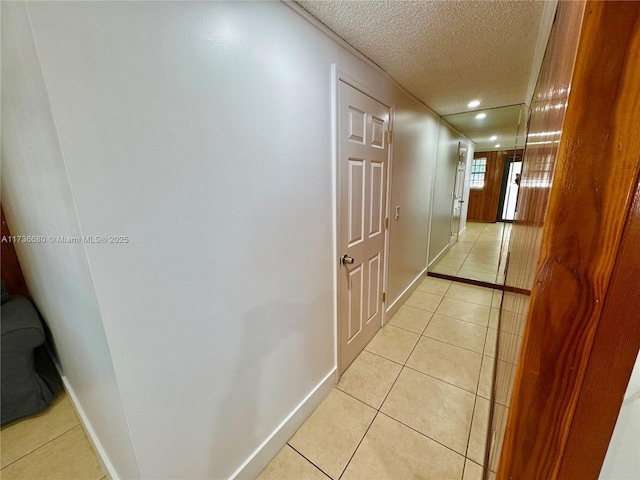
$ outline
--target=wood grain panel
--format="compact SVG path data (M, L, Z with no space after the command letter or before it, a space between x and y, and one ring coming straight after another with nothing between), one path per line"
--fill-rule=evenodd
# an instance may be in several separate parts
M565 108L554 108L567 102L585 2L560 2L530 108L527 143L524 154L517 210L511 233L503 299L501 307L491 413L486 464L491 473L496 473L499 464L519 358L510 362L505 361L503 351L518 352L521 348L537 263L539 257L543 222L546 215L556 161L560 136L565 113Z
M1 276L7 290L12 295L20 295L29 297L29 294L13 243L7 242L1 243ZM0 206L1 218L1 236L6 239L11 236L5 217L4 212Z
M494 151L490 152L474 152L474 158L487 158L487 165L483 189L470 189L469 204L467 216L467 220L471 221L492 223L496 221L504 163L504 157L513 152L503 151Z
M572 466L583 459L565 457L565 453L576 452L570 443L580 434L586 442L613 426L608 418L597 430L581 409L588 400L588 390L606 382L606 372L595 368L595 347L603 348L601 355L612 358L611 343L606 340L608 310L624 312L614 289L618 278L628 278L630 266L619 261L624 252L623 234L640 169L640 68L640 2L587 2L555 170L551 175L551 190L531 299L497 478L518 479L597 478L600 467L596 458L579 476L573 476ZM620 410L614 399L599 408ZM530 229L538 224L531 215ZM627 365L627 355L620 362Z
M605 300L576 409L561 466L559 478L576 479L596 479L603 463L634 364L640 348L640 259L640 180L636 190Z

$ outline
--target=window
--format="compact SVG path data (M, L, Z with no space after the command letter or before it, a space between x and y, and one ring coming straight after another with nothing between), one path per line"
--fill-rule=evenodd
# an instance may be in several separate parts
M473 158L471 166L471 172L470 189L480 189L484 188L484 181L486 170L487 158Z

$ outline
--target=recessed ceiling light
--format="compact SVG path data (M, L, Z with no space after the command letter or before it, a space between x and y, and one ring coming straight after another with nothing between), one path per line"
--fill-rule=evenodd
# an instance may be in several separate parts
M495 147L495 148L499 148L501 145L500 144L496 144Z
M470 108L474 108L480 105L480 101L476 100L474 100L470 102L469 101L468 106Z
M475 116L476 119L482 119L486 118L486 114L484 113L480 113Z
M494 135L490 137L490 141L494 141L497 140L498 137L495 135Z

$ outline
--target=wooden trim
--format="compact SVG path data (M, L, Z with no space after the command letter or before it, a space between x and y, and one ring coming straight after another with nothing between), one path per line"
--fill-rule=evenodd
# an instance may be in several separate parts
M503 290L503 285L471 279L433 272L428 272L428 276L436 278L458 282L482 287L495 289L499 290Z
M571 476L576 462L585 461L583 452L576 459L564 456L575 451L570 443L582 434L584 442L603 440L594 437L612 428L616 420L607 416L596 429L592 418L585 418L589 396L607 383L608 372L596 369L600 354L623 363L616 380L621 383L631 349L615 353L607 339L610 311L625 312L615 287L620 280L633 274L632 266L622 263L625 253L623 234L640 170L640 137L637 132L640 118L640 14L640 2L606 2L588 1L586 7L558 158L542 240L541 253L536 275L498 474L499 479L582 479L597 478L600 468L595 458L582 468L583 475ZM620 410L617 395L602 397L597 411ZM618 322L619 335L632 335L630 322Z
M640 322L638 316L640 309L640 218L640 180L637 185L633 204L631 208L616 261L591 352L561 466L559 478L574 479L595 479L602 466L640 346Z
M506 292L514 293L522 295L530 296L531 294L531 290L505 285L503 289Z

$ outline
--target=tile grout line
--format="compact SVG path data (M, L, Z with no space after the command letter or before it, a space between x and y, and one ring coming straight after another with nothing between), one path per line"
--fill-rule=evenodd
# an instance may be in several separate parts
M402 367L403 368L407 368L418 373L422 374L451 386L455 387L468 393L474 394L476 395L478 394L471 391L454 384L440 378L434 376L428 373L426 373L413 367L406 365L406 362L403 364L384 356L371 351L365 349L365 351L378 357L391 362ZM364 402L362 400L358 399L352 395L348 394L358 400L366 405L370 406L372 408L374 408ZM482 356L483 357L491 358L492 359L493 358L482 354L477 354ZM337 383L335 388L338 388L340 391L344 393L348 393L337 387ZM386 399L390 390L389 391L385 397L386 398L383 400L383 404ZM416 346L417 346L418 341L411 352L412 354L415 347ZM411 354L410 354L406 361L410 358ZM473 352L469 350L469 351L473 353L477 353L478 352ZM395 380L392 386L395 385ZM481 364L481 368L482 368L482 362ZM402 368L400 372L401 374L402 370ZM416 333L414 332L409 332L412 333ZM432 338L430 337L425 337L428 338ZM447 342L443 342L441 343L445 343ZM481 374L481 369L480 371Z
M347 395L354 399L370 408L375 410L377 413L379 410L379 408L377 408L367 403L361 399L348 392L344 390L343 390L336 385L334 388Z
M487 344L487 340L489 335L489 327L487 327L487 329L485 333L485 339L483 345L483 354L482 352L483 357L485 356L485 352Z
M379 408L374 407L368 404L362 400L347 392L339 388L337 384L333 388L361 403L367 407L372 409L376 411L376 413L355 450L347 464L338 478L340 478L346 469L357 449L364 438L369 429L376 417L379 412ZM301 453L287 441L287 445L288 445L315 466L326 475L333 480L333 477L332 477ZM291 440L292 436L289 440Z
M432 295L439 296L440 298L435 308L436 311L438 307L439 307L445 296L451 286L450 284L449 286L443 295L429 294ZM425 311L429 311L420 307L413 307ZM432 315L436 313L435 311L430 313L432 313ZM402 306L406 305L406 300L405 302ZM429 293L427 292L421 292L424 293ZM418 291L420 290L415 289ZM407 301L409 300L408 298Z
M431 378L439 381L445 384L456 388L472 395L476 395L478 394L459 386L442 379L434 376L431 374L423 372L413 367L409 366L405 366L405 368L409 369L417 373L427 376Z
M495 244L494 240L501 245L504 236L505 224L503 223L501 227L498 229L499 233L498 238L489 240L481 240L482 237L489 224L483 226L475 239L471 248L466 254L464 259L461 265L456 272L456 276L462 276L459 272L465 269L465 262L472 260L468 257L473 253L478 253L475 247L480 247L479 242ZM499 274L500 261L499 263L495 268L496 272L494 281ZM474 269L468 269L468 270L480 273L485 273ZM498 257L500 257L500 249L498 252ZM487 235L490 237L496 235ZM463 239L458 241L467 241ZM487 273L493 274L493 272L489 272Z
M492 291L496 288L492 288L474 285L461 283L450 280L454 283L459 287L467 288L471 290L476 290L483 291L490 290ZM458 298L451 295L445 295L449 298L453 298L468 302L469 303L474 303L487 306L485 303L470 301L472 300L466 300L462 298ZM493 293L491 292L484 292L487 293Z
M397 328L406 332L412 333L416 335L420 336L423 334L414 330L410 330L407 328L398 325L392 324L389 321L385 326L385 327L390 326L396 328ZM426 325L430 324L431 318L435 312L426 312L432 314L429 320L428 319L424 328L426 329ZM425 329L421 330L424 331L424 330Z
M415 350L419 342L420 338L418 339L411 350L404 363L400 364L397 362L394 363L401 365L401 368L399 372L382 402L377 410L379 412L382 407L387 399L391 391L395 385L404 368L406 367L406 364ZM430 319L425 327L425 330L429 323L430 323L431 319ZM387 358L381 355L377 355L383 358ZM419 337L423 336L420 333ZM396 327L399 328L401 327ZM374 352L369 352L372 353Z
M378 415L380 413L379 410L377 410L372 420L357 445L338 478L338 480L342 478L348 467L363 441Z
M406 367L406 363L408 362L416 348L418 343L419 343L420 338L418 338L418 339L409 353L409 354L403 364L401 369L386 395L385 396L378 410L379 412L380 410L386 401L391 391L395 385L402 372Z
M303 454L300 452L287 441L286 445L287 445L302 457L310 463L327 477L332 480L334 480L334 479L318 466Z
M392 420L404 426L426 438L456 454L464 458L468 458L464 455L459 452L439 441L409 425L384 412L380 411L379 414L383 415Z
M482 356L484 351L484 344L483 342L483 352L478 352L462 346L442 340L438 338L432 337L423 333L421 336L427 338L431 340L437 341L445 344L448 345L462 349L469 352L478 354ZM486 342L486 331L485 333L485 338L484 342L485 342ZM488 327L483 327L479 326L482 328L488 329Z
M464 478L466 470L467 463L468 457L467 458L465 454L465 459L463 464L463 468L462 479L460 480L464 480Z
M419 310L425 312L434 313L436 312L430 312L427 310L417 307L411 305L401 304L400 308L404 307L412 309ZM432 295L436 295L441 296L440 294L436 294L429 292L423 291L418 289L415 290L424 293L428 293ZM387 323L388 325L391 320L392 320L395 315L395 313Z
M489 328L487 322L487 325L484 325L459 318L441 314L442 313L432 312L435 314L448 318L461 321L467 323L482 327ZM490 311L489 313L489 317L488 322L490 318Z
M466 464L466 460L473 461L467 457L469 445L478 395L477 391L479 387L480 376L484 359L484 350L488 333L488 325L482 325L453 317L443 316L479 326L485 328L485 337L482 354L462 347L430 337L424 334L436 313L404 303L400 306L407 306L430 314L425 326L420 333L395 325L390 325L418 336L417 340L403 363L399 362L365 349L368 353L372 354L401 366L399 371L378 408L373 407L360 399L343 390L336 384L334 388L366 406L375 410L375 414L339 476L337 480L343 476L379 414L384 415L424 437L438 444L459 455L464 459L463 468L463 477ZM381 411L396 383L405 368L427 376L463 391L474 395L474 399L469 432L465 449L465 455L460 453L410 426ZM442 343L460 348L481 355L480 370L476 384L475 393L406 365L416 349L421 337L429 338ZM287 445L329 478L334 479L332 477L292 446L288 440ZM453 284L452 281L447 287L443 295L438 295L440 298L435 309L439 307ZM474 305L484 305L457 299L453 297L446 297ZM436 295L430 292L422 292ZM490 321L490 312L488 322Z
M393 318L384 326L390 325L392 326L406 331L412 333L419 335L422 335L423 333L417 332L413 330L409 330L409 329L399 325L394 324L390 323ZM423 332L426 328L426 327L430 322L435 312L429 312L425 310L421 310L423 311L431 314L425 325L425 326L422 331Z
M441 379L412 367L408 366L407 367L407 363L411 357L421 338L419 338L409 354L406 361L402 364L403 370L405 367L417 372L428 376L437 380L441 381L446 384L453 386L464 391L472 394L477 396L477 390L482 367L482 359L481 361L480 370L478 376L478 380L476 386L475 392L470 391ZM391 390L402 372L402 368L391 388L385 397L382 403L380 409L382 406L386 400ZM446 294L453 284L453 281L447 288L438 305L439 306L441 301L445 298ZM424 332L433 318L433 314L435 314L434 311L423 331ZM484 343L483 346L483 354L466 349L465 350L478 354L484 357ZM456 345L450 344L437 339L433 339L449 345L456 346ZM377 355L380 357L392 361L394 361L388 358L381 355ZM403 327L395 327L402 329L411 333L417 333L401 328ZM482 325L475 324L472 322L466 322L482 327ZM420 337L425 336L427 338L431 338L420 333ZM486 337L487 333L485 331L485 344L486 342ZM488 326L483 327L486 328L488 331ZM395 362L393 363L400 364L399 362ZM369 351L369 353L375 353L370 351ZM449 318L455 318L453 317L446 317ZM413 308L418 308L417 306ZM465 320L457 319L463 321ZM390 326L395 326L394 324ZM457 347L460 348L465 348L461 347ZM470 302L465 302L468 303ZM365 349L366 351L366 346Z
M406 364L413 353L419 342L420 338L418 338L418 340L414 345L401 368L384 398L381 403L379 407L376 410L376 414L367 428L364 434L360 440L349 460L343 470L339 478L342 478L348 467L359 448L371 427L375 421L375 420L379 414L382 414L386 416L381 410L385 403L389 395L393 389L404 369L410 367L406 367ZM427 438L430 438L428 437L427 436L421 433L421 435L423 435ZM429 323L431 319L428 320L427 325ZM359 400L366 405L368 405L366 403ZM406 426L410 429L411 427ZM396 421L398 420L394 419L392 419ZM385 358L387 357L383 357L381 358ZM430 439L434 441L436 440ZM449 447L444 446L447 448ZM426 325L425 327L426 330ZM388 417L391 418L393 417ZM403 422L398 422L401 423Z
M472 250L476 243L478 238L479 238L481 233L476 237L476 239L471 249L467 254L463 262L457 272L457 276L461 276L460 273L461 269L462 271L465 264L469 259L469 255L470 255ZM483 232L484 230L484 226L482 230Z
M409 353L409 354L403 364L401 364L401 368L399 372L387 393L384 398L379 408L378 407L378 412L380 412L380 410L386 401L391 391L395 385L402 372L406 366L406 364L415 350L416 347L419 342L420 338L418 338L418 339ZM429 320L428 324L431 321ZM420 334L419 337L421 336Z
M375 355L379 357L392 362L396 364L397 365L403 366L405 364L400 363L397 361L376 353L372 351L368 350L366 350L366 346L364 350L371 354ZM411 332L414 333L416 332Z
M481 365L481 369L477 384L476 385L476 393L474 399L474 404L472 417L472 421L469 433L469 437L467 443L467 447L466 451L465 458L468 458L469 452L470 441L473 428L474 422L476 415L476 406L478 403L478 397L485 398L477 394L479 389L480 381L482 374L482 365L484 362L484 358L485 356L483 352L483 356ZM488 336L488 327L485 337L485 350L486 348L486 343ZM485 467L481 465L483 468ZM486 431L485 436L486 438Z
M474 402L470 427L465 449L465 458L468 458L469 452L469 448L472 430L473 428L475 416L475 411L477 400L477 395L478 394L474 395Z
M25 458L34 453L38 450L42 448L46 445L54 441L77 427L81 427L80 423L77 424L63 432L51 439L34 449L16 459L4 466L1 470L5 469L11 465Z

